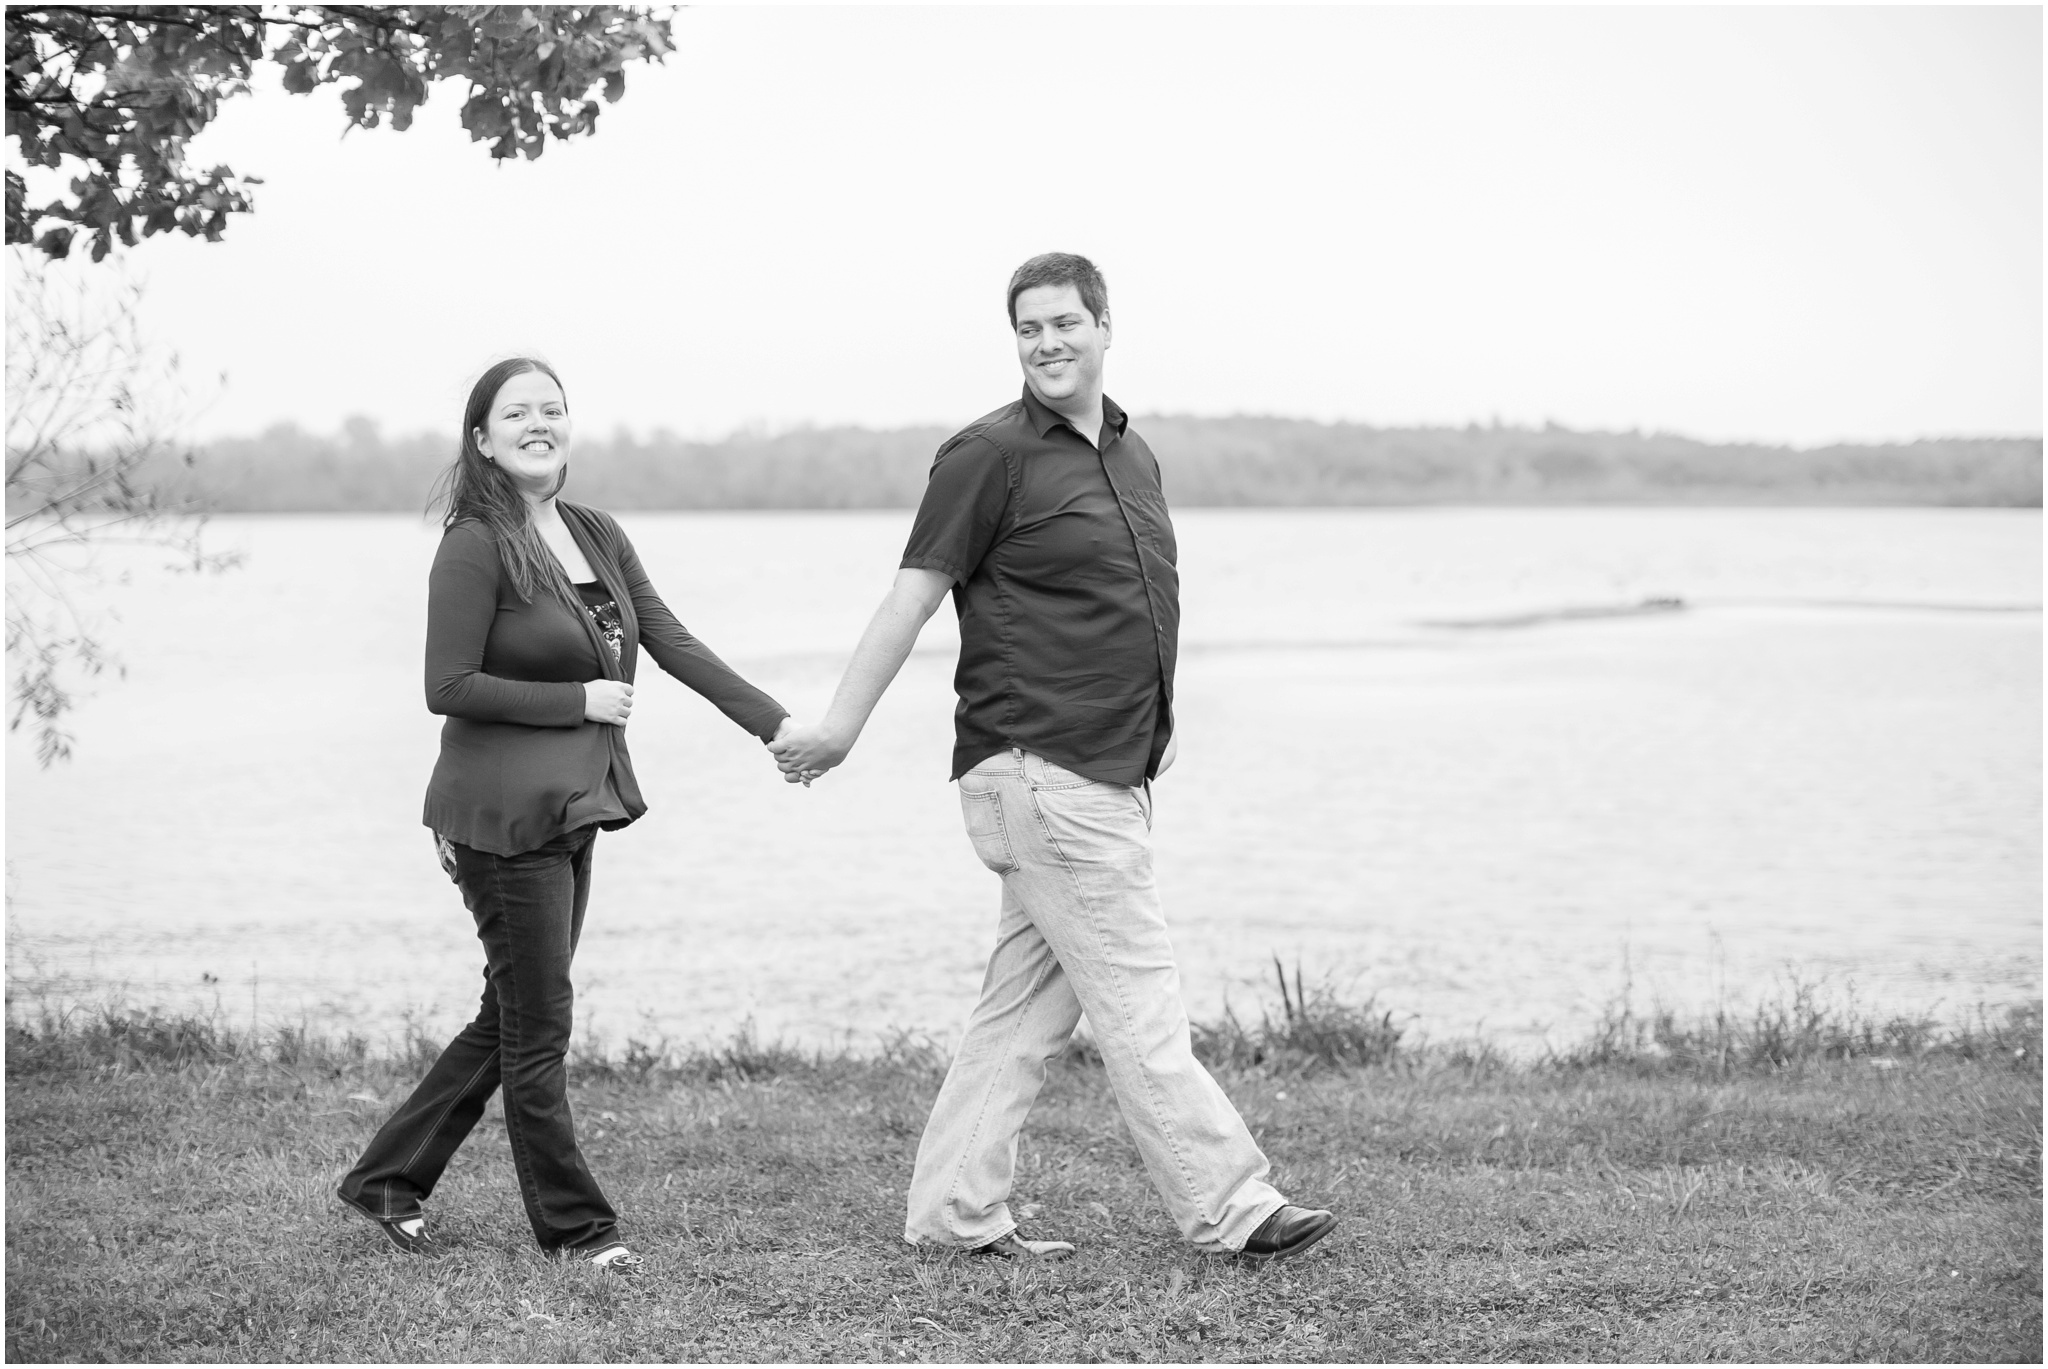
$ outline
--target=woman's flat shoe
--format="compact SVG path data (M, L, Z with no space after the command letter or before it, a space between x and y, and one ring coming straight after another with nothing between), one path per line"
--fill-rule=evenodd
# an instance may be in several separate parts
M349 1207L374 1223L395 1246L408 1253L432 1259L446 1253L446 1247L436 1240L427 1229L423 1215L419 1214L404 1218L387 1218L378 1216L344 1196L341 1200Z
M625 1276L636 1275L643 1272L645 1261L622 1243L615 1243L579 1257L582 1262L599 1268L608 1273Z

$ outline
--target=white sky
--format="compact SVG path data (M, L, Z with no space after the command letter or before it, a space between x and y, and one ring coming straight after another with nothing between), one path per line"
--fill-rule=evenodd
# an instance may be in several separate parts
M535 348L558 364L586 435L627 427L713 437L742 425L958 423L1005 402L1020 384L1001 305L1008 271L1038 250L1080 250L1106 271L1116 332L1109 392L1136 412L1267 413L1392 424L1510 420L1794 442L2042 432L2042 29L2039 9L693 9L676 15L677 55L635 70L593 139L553 146L539 162L495 164L457 125L460 84L438 88L411 131L347 135L333 92L234 101L191 158L266 178L223 244L153 238L129 256L149 282L146 322L196 373L228 375L200 430L247 433L284 418L320 431L360 412L397 431L454 429L468 381L494 356Z

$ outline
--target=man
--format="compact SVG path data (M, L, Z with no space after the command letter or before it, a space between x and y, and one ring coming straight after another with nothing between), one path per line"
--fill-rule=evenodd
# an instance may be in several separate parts
M1009 310L1026 385L1020 399L966 427L940 448L894 585L865 631L826 714L815 727L791 729L771 747L788 780L808 779L842 761L942 597L953 592L961 628L953 770L974 849L1004 883L1000 922L982 993L926 1125L910 1187L906 1239L1015 1258L1067 1256L1071 1243L1019 1238L1008 1205L1020 1130L1046 1074L1085 1010L1145 1168L1185 1237L1203 1250L1268 1260L1304 1251L1336 1224L1331 1213L1291 1206L1266 1181L1269 1165L1226 1096L1192 1054L1186 1013L1153 875L1150 848L1151 781L1173 763L1172 692L1178 621L1177 551L1154 457L1103 390L1103 358L1112 338L1104 281L1087 258L1055 252L1026 261L1009 282Z

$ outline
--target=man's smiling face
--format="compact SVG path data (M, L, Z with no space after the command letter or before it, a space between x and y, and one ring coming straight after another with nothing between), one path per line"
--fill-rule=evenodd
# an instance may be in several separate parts
M1106 311L1099 320L1090 314L1074 284L1039 286L1020 292L1015 299L1015 332L1020 360L1028 384L1040 399L1053 406L1074 396L1100 393L1103 356L1110 344L1109 316Z

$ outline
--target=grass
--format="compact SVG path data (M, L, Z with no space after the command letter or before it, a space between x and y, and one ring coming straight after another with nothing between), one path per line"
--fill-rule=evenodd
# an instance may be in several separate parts
M1304 1073L1320 1069L1382 1065L1399 1058L1405 1027L1395 1025L1393 1010L1382 1010L1374 997L1354 1004L1330 981L1306 986L1298 961L1291 990L1285 968L1275 956L1274 969L1281 1002L1280 1016L1262 1010L1258 1027L1247 1027L1227 1005L1222 1023L1193 1025L1192 1034L1196 1054L1213 1069L1234 1070L1262 1068L1270 1071Z
M1338 1208L1345 1224L1309 1257L1263 1268L1200 1256L1178 1242L1137 1162L1098 1063L1078 1048L1054 1067L1021 1147L1016 1199L1028 1233L1072 1237L1082 1251L1059 1265L1021 1267L914 1249L901 1242L903 1190L944 1055L910 1036L865 1055L797 1051L742 1035L714 1050L641 1042L574 1067L574 1103L590 1159L651 1268L637 1283L546 1262L530 1245L496 1108L454 1163L431 1205L452 1257L428 1264L400 1255L331 1197L334 1183L418 1072L424 1039L390 1052L288 1029L257 1040L206 1020L109 1011L8 1027L6 1355L12 1360L516 1361L2039 1360L2042 1345L2039 1009L1957 1030L1862 1019L1802 999L1698 1024L1616 1010L1587 1043L1532 1062L1406 1040L1384 1010L1302 982L1298 970L1277 1011L1203 1030L1200 1043L1293 1195Z

